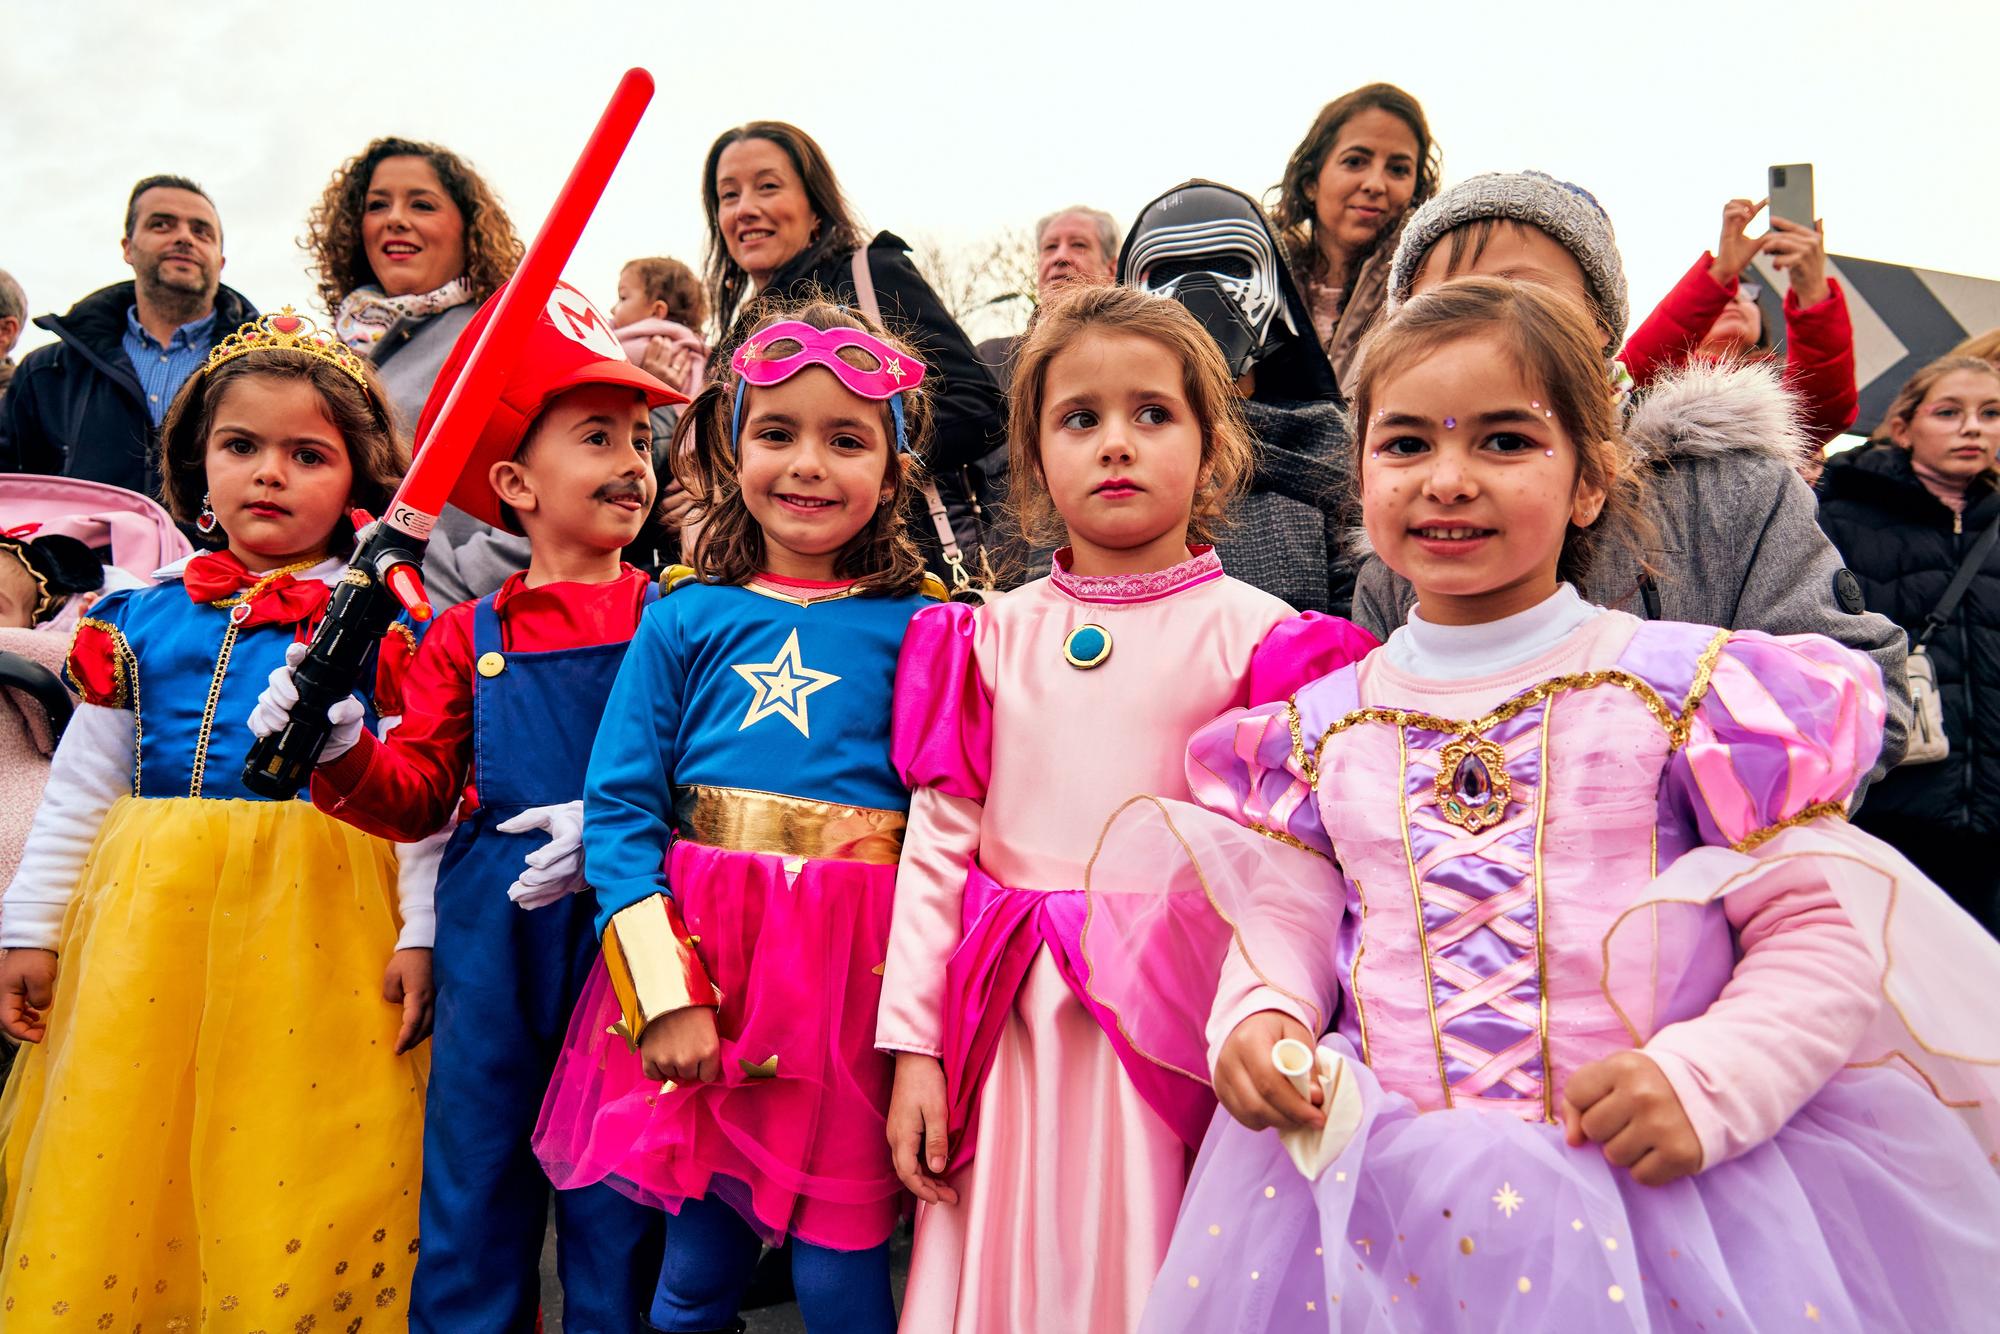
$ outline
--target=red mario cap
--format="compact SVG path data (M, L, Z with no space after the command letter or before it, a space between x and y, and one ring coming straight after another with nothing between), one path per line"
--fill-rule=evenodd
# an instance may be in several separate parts
M454 506L491 525L504 526L500 503L487 478L492 464L512 458L529 426L553 397L584 384L605 384L629 387L644 394L650 407L686 403L686 397L628 360L608 318L575 288L559 282L530 331L520 358L508 374L496 404L449 499ZM486 302L462 332L436 378L417 426L417 440L423 441L495 308L498 293Z

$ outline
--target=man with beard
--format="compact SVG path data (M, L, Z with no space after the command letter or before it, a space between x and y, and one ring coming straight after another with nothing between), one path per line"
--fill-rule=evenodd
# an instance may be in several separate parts
M104 288L77 302L65 315L46 314L34 322L59 340L24 357L0 406L0 471L67 475L105 482L153 497L161 490L156 429L182 383L204 364L213 345L259 314L240 294L218 283L223 264L221 223L213 203L197 184L183 177L159 174L137 182L128 199L122 251L136 279Z

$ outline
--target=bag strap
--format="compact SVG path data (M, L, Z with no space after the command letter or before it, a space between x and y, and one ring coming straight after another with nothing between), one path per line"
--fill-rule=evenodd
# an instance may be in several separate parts
M951 527L948 511L934 481L926 472L920 475L918 486L942 549L943 558L950 572L954 593L963 593L973 587L973 581L965 566L963 552ZM853 251L850 265L857 301L862 310L877 327L886 331L867 258L867 249L864 244Z
M1925 619L1922 630L1912 649L1921 649L1935 632L1949 621L1977 573L2000 538L2000 513L1993 519L1980 534L1962 561L1936 607Z
M881 313L867 259L866 245L857 247L852 253L850 266L858 303L863 311L878 327L882 327Z

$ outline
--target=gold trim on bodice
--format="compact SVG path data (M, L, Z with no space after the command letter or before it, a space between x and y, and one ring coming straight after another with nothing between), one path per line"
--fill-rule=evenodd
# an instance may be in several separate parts
M675 823L681 835L704 846L733 851L888 865L898 861L907 824L904 812L856 807L748 789L687 785L674 788Z
M1714 665L1732 632L1719 629L1699 657L1689 693L1678 710L1669 705L1652 685L1633 674L1618 668L1570 674L1545 680L1505 700L1492 711L1474 720L1456 720L1414 710L1364 706L1347 714L1328 725L1308 754L1296 694L1287 703L1293 762L1310 787L1317 787L1324 750L1332 737L1361 723L1385 723L1401 728L1415 728L1471 740L1552 696L1567 691L1614 685L1630 691L1666 730L1672 750L1686 745L1696 709L1707 693Z
M316 559L294 563L261 576L256 582L237 594L215 600L207 605L230 611L220 645L193 753L189 797L201 798L210 740L228 666L241 624L233 609L250 604L271 585L281 578L298 574L321 563Z
M1447 1064L1444 1027L1439 1014L1435 947L1425 911L1426 886L1413 845L1410 728L1451 737L1440 749L1438 773L1425 796L1436 803L1440 819L1473 833L1501 823L1513 793L1502 748L1481 735L1536 705L1547 703L1538 741L1538 778L1533 795L1531 881L1534 907L1532 957L1536 996L1533 1033L1540 1062L1539 1112L1552 1121L1557 1080L1551 1047L1544 844L1548 813L1551 717L1557 694L1609 684L1630 691L1666 730L1671 749L1686 745L1697 707L1708 690L1716 661L1730 634L1719 630L1700 655L1687 697L1677 710L1643 679L1617 668L1572 674L1543 681L1511 697L1478 719L1456 720L1412 710L1374 707L1353 710L1326 728L1308 752L1296 696L1287 704L1293 763L1300 776L1316 791L1326 746L1334 735L1364 722L1386 723L1396 727L1398 815L1413 912L1418 931L1423 991L1444 1107L1456 1106L1457 1095ZM1476 804L1452 782L1458 765L1476 754L1487 771L1492 790ZM1357 948L1348 979L1360 1013L1361 950ZM1824 812L1816 806L1801 814L1806 819Z

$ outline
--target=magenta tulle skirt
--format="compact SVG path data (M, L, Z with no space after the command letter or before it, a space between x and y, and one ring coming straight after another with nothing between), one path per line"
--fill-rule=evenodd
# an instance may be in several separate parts
M683 1084L666 1093L643 1074L640 1057L609 1030L620 1014L601 959L580 998L542 1110L534 1146L553 1184L565 1190L604 1181L639 1202L677 1213L683 1202L712 1194L730 1204L772 1245L789 1235L834 1250L862 1250L886 1241L903 1206L884 1131L894 1064L873 1046L896 866L807 859L790 875L781 856L714 849L681 839L671 847L669 877L696 951L722 997L719 1018L721 1078L713 1084Z
M1325 1037L1359 1078L1366 1114L1351 1144L1314 1184L1306 1182L1272 1132L1250 1132L1219 1111L1199 1157L1141 1327L1147 1334L1326 1331L1868 1331L1993 1329L2000 1320L2000 1182L1964 1125L1917 1082L1890 1069L1845 1070L1770 1140L1743 1156L1662 1188L1639 1186L1594 1148L1568 1149L1558 1127L1497 1113L1453 1109L1419 1114L1405 1097L1384 1093L1342 1038Z

